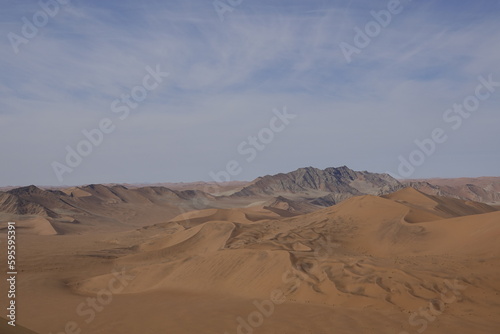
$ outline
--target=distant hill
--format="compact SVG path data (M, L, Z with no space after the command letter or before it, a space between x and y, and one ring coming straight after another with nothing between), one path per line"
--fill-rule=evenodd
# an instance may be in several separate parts
M40 234L49 234L54 231L58 234L76 233L90 229L96 231L109 228L142 226L161 222L169 219L183 212L208 207L211 201L215 201L215 197L199 190L173 190L162 187L146 187L130 189L120 185L108 186L96 184L86 186L65 188L58 190L41 189L33 185L12 189L6 192L0 192L0 214L4 220L24 220L23 226ZM40 224L45 225L42 229Z
M164 222L184 212L212 208L229 209L239 207L261 208L283 217L291 217L316 211L323 208L335 205L355 196L370 195L379 196L389 194L409 186L431 196L443 196L467 201L480 202L496 206L500 205L500 177L414 180L399 181L387 174L372 173L367 171L355 171L345 166L335 168L318 169L313 167L301 168L291 172L260 177L250 182L231 182L219 184L212 182L201 182L170 184L174 189L162 186L117 185L94 184L76 187L54 188L41 188L34 185L0 191L0 216L4 222L9 219L21 220L24 228L32 233L47 235L52 234L70 234L88 231L96 231L120 228L140 227Z
M444 196L481 202L494 205L500 205L500 177L481 177L477 178L440 178L426 179L406 180L401 182L405 184L428 194Z
M311 167L301 168L289 173L263 176L258 178L241 190L231 195L240 197L259 196L310 197L313 203L322 206L329 206L351 197L368 194L373 195L380 195L392 192L403 187L399 181L387 174L372 173L365 171L354 171L345 166L337 168L327 168L323 170Z

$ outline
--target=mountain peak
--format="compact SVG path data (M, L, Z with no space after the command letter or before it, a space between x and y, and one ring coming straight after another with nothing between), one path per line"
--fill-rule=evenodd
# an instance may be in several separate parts
M290 195L296 196L309 197L313 195L316 197L336 195L320 203L327 203L336 202L354 196L366 194L377 195L385 194L401 188L401 183L387 174L381 174L355 171L345 166L340 167L330 167L323 170L312 167L304 167L288 173L282 173L274 175L268 175L259 178L233 195L235 196L254 196L267 195L275 197L282 195L286 197Z
M41 194L45 192L45 191L39 188L34 185L31 185L23 187L13 189L8 191L7 193L9 193L13 195L17 195L30 194L28 195L37 194Z

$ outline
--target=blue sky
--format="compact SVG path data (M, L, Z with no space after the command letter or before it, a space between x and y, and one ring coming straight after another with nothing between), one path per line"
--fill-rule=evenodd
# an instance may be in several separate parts
M411 173L411 178L499 175L500 153L498 138L500 87L494 92L455 131L442 119L445 111L475 92L479 76L500 81L500 1L401 1L402 12L391 16L391 20L348 64L339 45L344 42L354 46L355 26L363 29L373 18L369 12L386 10L390 1L279 1L243 0L220 18L211 1L72 1L65 5L57 4L58 12L39 27L35 36L20 44L17 55L8 36L13 33L22 36L23 16L30 22L41 7L38 1L5 1L0 15L2 43L0 51L0 152L1 162L0 185L66 185L113 182L166 182L211 180L209 173L224 170L229 161L237 161L242 169L231 180L250 180L261 175L290 171L305 166L325 167L346 165L354 169L397 174L401 156L408 158L417 147L414 141L429 138L434 128L443 128L448 138ZM111 119L116 128L60 182L53 168L53 161L65 164L66 146L75 148L83 139L82 130L96 128L103 118ZM147 67L157 67L170 74L123 121L110 108L111 103L142 83ZM274 110L285 108L296 116L250 163L238 151L237 146L269 125Z

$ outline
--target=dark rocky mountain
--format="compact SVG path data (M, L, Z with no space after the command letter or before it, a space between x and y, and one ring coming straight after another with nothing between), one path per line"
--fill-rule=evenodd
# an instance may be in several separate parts
M389 193L397 190L403 187L399 181L387 174L372 173L365 171L354 171L345 166L335 168L327 168L323 170L311 167L301 168L289 173L284 174L268 175L263 177L259 177L241 190L231 195L236 197L269 196L298 197L309 198L313 204L324 206L329 206L351 197L361 195L380 195Z
M0 212L9 214L20 215L37 215L48 216L53 214L51 211L41 205L8 193L2 192L0 195Z
M16 188L0 194L0 212L21 215L38 215L55 218L59 216L52 209L56 207L61 207L59 196L64 195L64 193L60 191L50 191L44 190L32 185L31 186Z

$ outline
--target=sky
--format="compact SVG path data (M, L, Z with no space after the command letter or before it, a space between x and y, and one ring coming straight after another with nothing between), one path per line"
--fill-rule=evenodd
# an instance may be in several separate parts
M199 0L181 1L3 0L0 23L0 185L77 185L95 183L140 183L245 180L309 166L320 168L344 166L406 178L481 176L500 176L499 122L500 118L500 1L336 0Z

